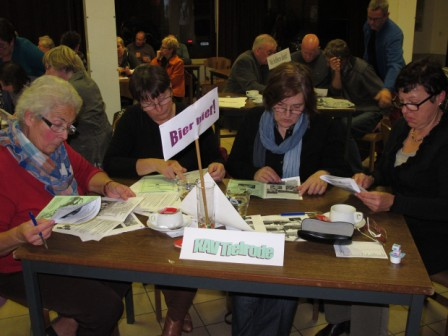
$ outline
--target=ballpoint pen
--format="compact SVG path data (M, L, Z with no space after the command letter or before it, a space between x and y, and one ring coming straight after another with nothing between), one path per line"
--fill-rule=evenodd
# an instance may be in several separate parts
M316 214L316 212L287 212L285 213L281 213L280 216L302 216L312 214Z
M35 217L31 211L30 210L29 215L35 227L36 226L38 225ZM48 247L47 243L42 234L42 232L39 232L39 235L46 249L48 249Z

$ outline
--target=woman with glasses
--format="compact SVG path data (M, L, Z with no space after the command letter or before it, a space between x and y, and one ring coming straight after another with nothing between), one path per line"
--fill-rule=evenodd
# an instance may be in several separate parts
M93 79L88 75L82 62L77 53L67 46L61 45L46 52L43 59L45 66L47 75L54 75L66 80L74 87L82 99L83 104L76 120L76 127L77 131L70 136L68 140L69 144L89 161L96 166L101 167L105 152L112 135L112 127L108 120L105 110L105 106L99 88Z
M282 178L300 176L302 184L299 188L299 193L318 194L324 194L327 184L320 179L320 175L329 174L341 176L351 175L351 171L344 159L345 130L342 124L337 121L319 114L316 107L316 99L308 70L305 66L293 63L283 63L271 71L266 89L263 94L264 104L264 111L256 109L248 113L238 133L226 166L229 173L232 177L242 179L251 179L262 182L278 183Z
M177 102L181 102L185 94L185 86L184 63L182 59L177 55L177 51L179 47L179 43L173 35L169 35L163 39L161 45L160 50L157 51L157 56L151 60L150 64L160 66L166 70L171 81L172 93L173 99Z
M360 173L353 177L360 186L367 189L376 186L388 186L391 192L369 191L355 194L361 201L374 212L392 211L403 215L429 274L433 275L448 270L448 220L445 214L448 204L448 172L446 165L448 158L448 118L444 110L448 88L448 81L441 67L437 64L424 59L409 64L402 69L396 80L397 99L394 103L404 116L395 123L380 159L376 164L374 173L370 176ZM351 335L367 335L365 330L371 330L370 335L387 335L387 327L388 309L374 306L350 305L333 305L325 305L326 319L330 324L326 327L327 331L334 330L342 330L341 326L351 321ZM335 333L321 333L318 335L339 335Z
M0 296L27 306L26 294L21 262L13 258L13 250L24 244L43 245L44 239L48 239L48 248L51 249L51 234L54 221L50 219L38 219L35 227L30 217L38 214L55 195L80 195L88 193L95 193L110 197L126 199L135 195L128 187L111 180L107 174L92 165L66 143L68 135L75 131L73 124L82 104L82 100L71 85L66 81L56 77L44 75L25 88L18 101L15 115L18 119L9 119L8 129L0 131L0 227ZM47 335L99 335L110 336L115 329L123 311L122 298L129 288L129 284L42 274L38 277L41 290L43 306L58 313L59 317L47 330Z
M296 63L284 63L271 70L265 91L263 92L264 110L253 110L248 113L235 140L227 165L228 170L232 177L275 183L286 177L300 176L302 184L299 188L300 194L323 194L328 185L319 178L323 173L349 177L352 173L344 159L345 130L340 121L318 114L316 107L316 99L311 77L308 68L304 65ZM289 335L298 301L292 298L253 295L233 294L232 299L232 335L247 336Z
M172 97L173 95L170 80L165 70L158 66L142 64L136 68L130 82L130 90L133 97L138 103L128 108L118 122L104 160L104 168L112 176L128 178L136 178L153 173L161 174L171 179L178 178L183 178L183 173L198 169L197 157L194 143L191 144L168 161L163 160L163 150L159 126L172 118L183 110L184 106L173 102ZM221 181L225 174L225 170L218 145L218 140L211 127L199 137L202 165L208 167L208 171L215 181Z

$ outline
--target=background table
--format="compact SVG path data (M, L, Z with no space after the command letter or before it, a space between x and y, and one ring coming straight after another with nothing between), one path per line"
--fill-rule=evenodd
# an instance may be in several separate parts
M179 250L173 247L173 239L148 229L141 230L105 238L99 242L81 242L77 237L54 233L48 241L49 249L45 249L40 246L25 245L14 252L17 258L22 259L33 331L33 335L44 335L44 326L42 318L42 308L36 273L46 273L104 279L110 279L188 287L218 289L229 291L362 302L409 305L407 335L417 335L425 296L433 293L432 285L409 231L402 216L390 213L371 215L377 222L388 230L389 240L384 248L389 251L393 243L399 243L407 254L400 265L395 265L384 259L336 258L333 245L308 242L286 242L285 247L284 267L221 263L184 260L179 259ZM266 215L290 211L316 211L327 212L333 203L352 203L358 210L369 213L357 198L338 188L328 190L325 196L307 197L302 201L272 200L251 199L249 213ZM357 232L354 238L358 240L363 238Z

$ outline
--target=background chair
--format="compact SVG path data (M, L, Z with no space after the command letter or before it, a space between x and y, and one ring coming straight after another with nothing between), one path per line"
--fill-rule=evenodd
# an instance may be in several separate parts
M225 79L215 78L213 84L211 84L210 78L207 74L207 68L210 68L222 70L227 70L231 68L231 60L227 58L223 57L211 57L204 60L205 76L205 80L201 82L201 94L204 95L212 89L218 86L218 91L221 92L224 88L226 81Z
M432 281L437 283L445 287L448 287L448 271L444 271L439 273L438 273L431 276L430 277ZM437 292L437 287L436 290L432 297L432 299L445 306L446 307L448 307L448 298ZM447 322L445 330L445 336L448 336L448 322Z

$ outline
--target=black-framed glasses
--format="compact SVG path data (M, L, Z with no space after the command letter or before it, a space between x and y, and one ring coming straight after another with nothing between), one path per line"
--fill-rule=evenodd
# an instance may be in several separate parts
M285 114L289 111L290 113L295 115L299 115L303 112L305 104L293 104L293 105L286 106L288 105L277 105L273 107L273 110L277 113L281 114Z
M40 119L53 131L56 133L61 133L65 131L70 135L72 135L76 133L76 127L72 125L65 126L62 124L55 124L50 121L44 117L45 116L39 115Z
M151 101L141 102L140 104L143 110L144 109L151 110L155 109L156 105L161 106L167 105L170 101L171 103L172 94L169 95L165 97L157 98L157 102Z
M394 107L400 109L400 110L404 107L402 106L406 106L407 109L411 111L418 111L420 106L429 100L435 95L433 93L426 98L420 102L418 103L403 103L401 102L396 98L393 102Z

